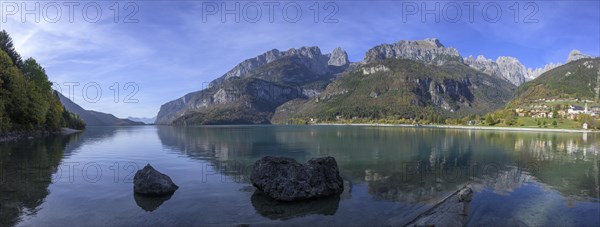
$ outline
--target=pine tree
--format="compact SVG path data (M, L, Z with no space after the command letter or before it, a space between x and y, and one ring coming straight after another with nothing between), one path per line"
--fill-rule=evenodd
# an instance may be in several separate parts
M21 57L14 48L12 40L8 33L4 30L0 31L0 49L7 53L8 55L11 59L14 65L15 65L19 68L23 67L23 62Z

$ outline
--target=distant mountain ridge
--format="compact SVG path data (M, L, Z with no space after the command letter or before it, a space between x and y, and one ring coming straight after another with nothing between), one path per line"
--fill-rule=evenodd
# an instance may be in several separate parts
M287 57L295 56L302 59L302 64L316 74L326 74L329 70L327 65L342 66L349 63L346 52L340 48L336 48L332 53L323 55L318 47L313 46L311 47L302 47L298 49L292 48L286 51L280 51L276 49L271 50L253 58L244 60L222 76L214 80L211 84L218 84L228 79L238 77L243 77L250 74L254 70L274 61Z
M562 65L562 63L549 63L540 68L526 68L517 58L506 56L499 56L495 62L486 58L482 55L478 55L476 58L472 56L464 58L464 63L483 72L500 77L518 86L534 79L544 73ZM572 50L566 60L565 64L577 60L587 58L592 58L592 56L583 54L578 50Z
M285 121L291 118L318 116L327 118L338 117L350 117L397 116L410 117L420 114L436 114L442 116L463 116L471 114L482 114L503 107L509 100L518 86L560 65L551 63L542 68L533 69L527 68L515 57L500 56L494 61L483 56L463 58L455 48L444 46L438 39L430 38L422 40L405 40L390 44L382 44L369 49L361 62L349 62L347 53L339 47L328 54L322 54L318 47L293 48L286 51L272 50L245 60L211 83L209 88L191 93L162 105L156 119L156 124L179 124L183 125L206 124L266 124ZM569 59L590 57L575 51ZM397 109L398 104L408 109Z
M429 38L422 40L403 40L393 44L382 44L368 50L364 58L364 63L368 63L380 60L393 58L398 59L408 59L429 64L442 65L450 61L462 62L462 59L458 51L454 48L446 48L437 38Z
M486 58L482 55L478 55L476 58L472 56L464 58L464 63L474 68L489 74L506 80L517 86L534 79L543 73L561 65L554 63L550 63L541 68L531 69L533 68L526 68L517 58L505 56L500 56L495 61Z
M403 118L408 119L423 116L440 118L451 117L463 117L472 114L484 114L502 107L511 97L516 87L508 82L473 69L459 62L450 62L440 66L425 64L411 60L390 58L362 65L358 70L351 71L332 82L326 89L317 96L313 98L294 100L278 107L272 121L276 123L287 123L289 119L299 118L306 119L332 120L362 118L372 119L393 118L399 119Z
M140 122L136 122L126 119L120 119L111 114L104 113L90 110L86 110L69 99L63 95L59 92L55 92L58 94L60 101L63 105L68 111L77 114L85 122L87 126L115 126L138 125L144 125Z
M598 83L600 67L600 58L587 58L587 57L572 61L548 71L544 73L535 79L522 85L513 100L509 103L508 107L516 107L533 102L537 102L541 99L545 100L556 99L567 99L594 100L597 94L597 90L600 85Z
M517 58L508 56L499 56L495 61L485 58L482 54L475 57L471 56L463 58L457 49L450 47L445 47L438 38L428 38L423 40L403 40L393 44L381 44L369 50L366 54L363 63L392 58L399 59L408 59L429 64L442 65L450 61L461 62L486 73L503 79L517 86L535 78L545 72L561 65L557 63L550 63L541 68L526 68ZM585 58L589 58L590 56L582 54L578 50L573 50L570 54L567 61L568 62L574 59Z
M154 124L156 120L156 117L147 118L145 117L132 117L130 116L126 119L136 122L140 122L146 124Z
M293 48L286 51L272 50L264 53L256 57L245 60L223 75L210 83L211 87L204 90L193 92L162 105L156 119L156 124L171 124L185 115L198 114L220 119L215 122L211 121L205 123L269 123L272 114L277 106L295 98L312 96L324 88L334 74L339 73L346 69L349 65L347 53L339 47L329 54L322 54L318 47L302 47L298 49ZM185 124L186 120L179 123Z

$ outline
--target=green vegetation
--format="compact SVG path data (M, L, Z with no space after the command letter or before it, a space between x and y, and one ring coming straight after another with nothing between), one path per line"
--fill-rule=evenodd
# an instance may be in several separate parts
M78 129L84 129L85 123L75 115L67 112L62 105L58 97L51 88L51 84L42 66L37 63L32 57L23 62L13 46L12 41L8 34L3 30L0 35L0 134L15 132L23 132L40 130L43 131L55 131L63 127L68 127Z
M505 99L502 95L512 95L511 88L498 81L493 81L457 64L447 64L443 66L430 66L407 60L390 59L362 66L366 68L381 65L388 69L366 75L359 69L344 75L334 81L317 98L309 100L295 100L279 107L273 119L273 123L286 124L337 123L344 124L399 124L483 126L562 129L579 130L586 124L588 129L600 129L600 119L586 114L570 116L566 113L570 105L584 106L586 102L590 107L599 105L586 100L594 100L596 95L595 91L598 72L600 68L600 58L578 60L549 71L518 88L513 98L506 106L501 105ZM440 101L445 102L454 112L441 108ZM463 80L476 85L477 89L462 85ZM500 85L497 87L487 87L480 81L485 81L490 84ZM454 90L458 93L442 92L433 92L436 90L441 91ZM568 119L577 116L576 120Z
M541 75L537 78L522 85L518 88L514 99L510 102L508 106L513 108L534 102L539 102L539 99L546 99L544 100L556 99L560 100L577 99L581 100L583 99L594 100L596 96L595 90L598 86L597 81L598 71L600 67L600 57L593 59L582 59L571 62L551 70ZM566 103L557 103L560 104L568 104Z
M489 76L462 64L454 63L449 63L442 66L430 65L403 59L387 59L382 61L368 64L341 76L332 82L318 97L302 102L298 101L284 104L275 115L275 122L285 122L289 119L295 118L308 119L312 118L324 121L335 121L343 119L364 119L368 121L386 120L397 121L404 119L414 119L425 120L430 123L445 123L448 118L454 118L459 119L474 114L482 115L504 107L505 103L510 99L515 88L512 84L497 78ZM362 69L366 70L379 67L379 71L365 75Z
M498 119L499 123L494 126L510 127L533 128L546 128L567 129L572 129L577 130L582 129L581 125L579 122L567 119L549 119L543 118L521 117L514 117L507 119ZM512 121L517 122L513 124L509 124L505 122Z
M516 126L528 128L548 128L571 129L582 129L585 122L588 126L588 129L600 129L600 121L589 115L585 114L574 115L578 120L571 120L565 113L571 105L582 106L587 105L592 106L597 104L585 100L594 100L596 97L596 89L599 85L598 80L600 65L600 58L582 59L568 63L544 73L537 78L522 85L518 89L513 99L507 105L506 109L497 112L491 115L497 118L500 125L507 126L512 126L511 122L516 120ZM533 116L540 116L540 113L549 114L535 119ZM520 111L523 117L517 117L516 111ZM561 111L564 111L563 116L559 116ZM512 117L510 114L499 114L502 113L512 113Z

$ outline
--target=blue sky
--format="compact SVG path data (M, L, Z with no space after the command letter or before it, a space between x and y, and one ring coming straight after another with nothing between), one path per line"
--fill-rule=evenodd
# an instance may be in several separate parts
M563 62L573 48L594 56L600 56L600 1L497 1L493 2L433 1L312 1L305 0L296 2L250 1L203 2L199 1L133 1L131 5L121 1L82 2L77 6L72 6L72 16L67 2L29 1L23 2L1 1L0 28L8 31L12 36L17 49L25 58L34 57L45 67L51 80L60 86L64 94L69 93L65 83L75 82L80 84L74 89L73 100L85 108L110 113L120 117L150 117L156 115L161 104L202 88L204 84L220 76L240 62L274 48L282 50L304 46L319 46L324 54L339 46L347 51L351 61L360 61L368 49L379 44L433 37L439 38L444 45L457 48L463 56L482 55L492 59L502 56L515 56L527 67L541 67L548 63ZM221 15L224 6L241 17L237 23L233 14ZM102 90L102 96L96 96L96 86ZM87 100L82 96L88 83ZM95 8L102 9L102 14L97 17ZM31 14L23 14L25 8L33 10ZM119 95L115 93L115 82L119 85ZM130 81L136 86L123 87ZM302 10L301 17L296 14L298 8ZM132 20L124 21L130 13ZM115 3L120 11L115 13ZM41 21L34 21L37 14ZM62 12L58 18L57 9Z

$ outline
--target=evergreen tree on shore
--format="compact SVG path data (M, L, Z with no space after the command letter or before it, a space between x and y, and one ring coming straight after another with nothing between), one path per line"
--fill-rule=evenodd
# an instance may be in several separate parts
M30 58L23 62L20 56L15 50L12 44L12 40L5 31L0 31L0 134L15 132L40 131L54 131L58 130L62 127L69 127L78 129L82 129L86 126L78 116L68 112L60 102L59 98L51 88L51 84L43 67L34 60L36 59Z

